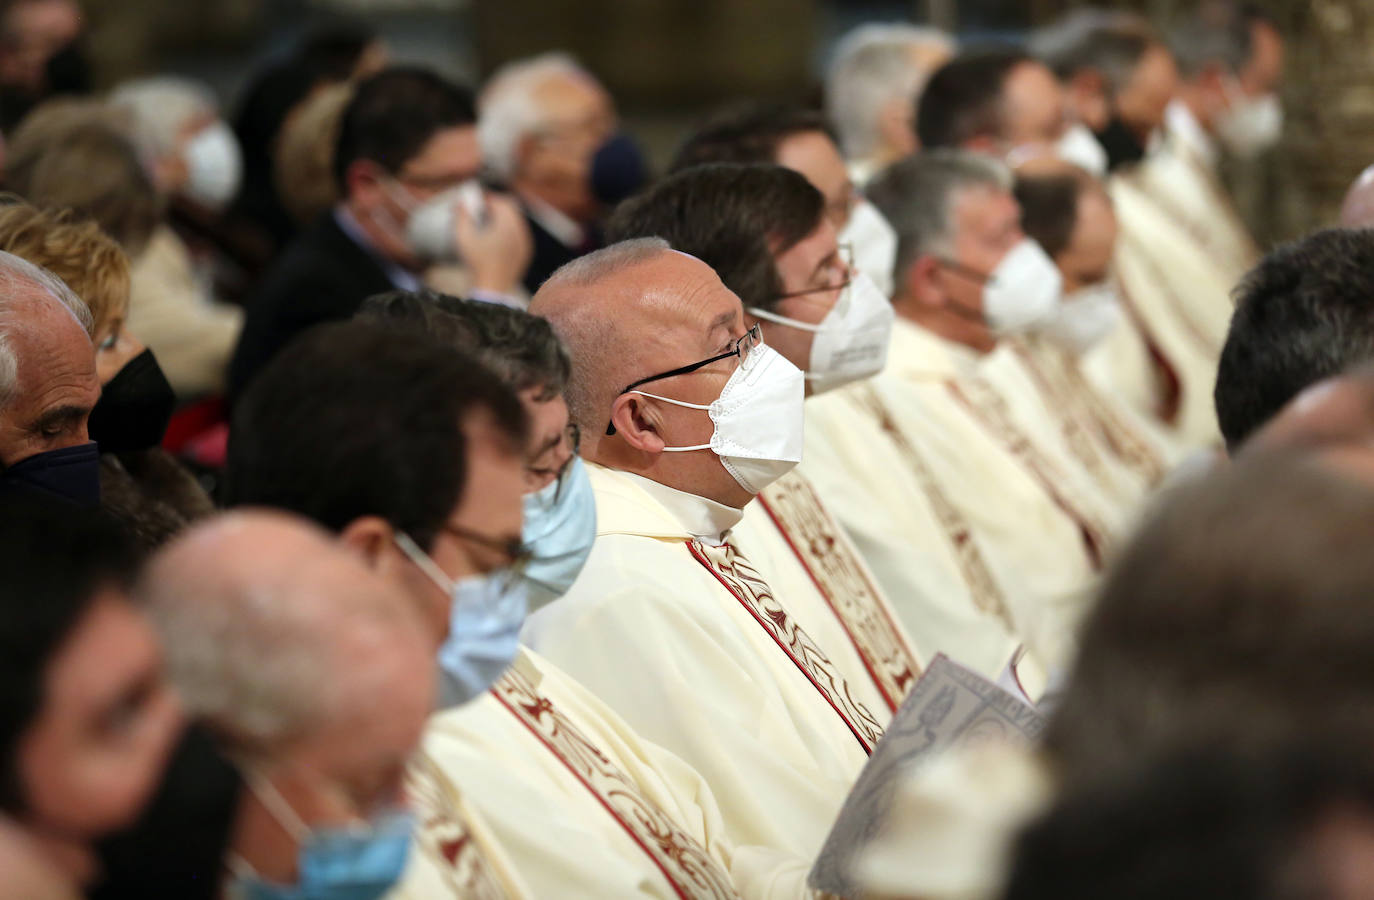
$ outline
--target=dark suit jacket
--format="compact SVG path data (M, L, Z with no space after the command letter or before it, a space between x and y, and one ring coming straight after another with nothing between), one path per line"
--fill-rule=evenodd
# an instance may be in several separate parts
M601 246L602 242L600 231L595 228L588 229L588 239L585 245L577 247L567 247L526 212L526 219L532 232L533 254L523 280L524 287L532 295L555 270L564 264Z
M228 385L231 399L241 393L258 371L294 336L316 324L350 318L368 296L393 289L393 285L377 261L341 229L330 212L321 218L311 229L298 237L270 270L255 298L248 305L244 327L230 366Z

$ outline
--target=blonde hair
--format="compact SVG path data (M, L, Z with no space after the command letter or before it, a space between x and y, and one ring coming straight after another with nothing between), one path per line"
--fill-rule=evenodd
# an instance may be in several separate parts
M122 248L93 221L80 219L69 210L42 210L23 202L0 204L0 248L47 270L67 285L88 307L93 320L92 335L97 337L115 320L126 316L130 292L130 263Z
M279 195L286 210L302 226L308 225L333 206L339 198L333 171L333 157L345 110L355 92L355 85L350 82L322 88L304 102L288 119L281 132L273 173Z

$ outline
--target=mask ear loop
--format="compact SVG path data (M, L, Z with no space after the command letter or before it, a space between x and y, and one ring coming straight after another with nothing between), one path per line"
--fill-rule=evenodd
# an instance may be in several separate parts
M451 595L454 589L453 580L404 532L397 531L392 538L397 546L407 558L429 577L442 592Z
M300 816L269 779L255 770L250 770L246 775L246 781L250 790L264 806L272 817L288 832L297 843L304 843L311 831Z
M712 409L710 404L704 405L691 403L661 396L635 389L627 392L655 399L684 408L706 411ZM683 452L705 450L710 450L712 446L708 443L699 445L684 447L664 447L662 452Z

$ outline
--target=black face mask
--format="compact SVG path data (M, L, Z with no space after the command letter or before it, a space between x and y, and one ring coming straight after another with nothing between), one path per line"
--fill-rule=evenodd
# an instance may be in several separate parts
M593 155L589 176L592 195L605 207L612 207L633 194L647 182L648 174L645 159L637 144L625 133L617 133L604 142Z
M149 449L160 444L175 404L175 394L151 351L147 349L132 359L104 386L102 393L89 418L88 431L103 452L122 452Z
M225 856L239 804L242 782L239 772L220 752L212 736L198 725L188 727L170 758L158 787L137 821L124 830L105 837L95 847L103 870L99 882L85 895L92 900L145 900L163 897L185 900L211 900L218 897Z
M65 94L87 95L93 91L93 80L91 67L85 53L82 40L78 38L64 46L48 59L45 67L47 87L47 94L51 96Z
M1117 116L1113 116L1104 130L1094 133L1108 154L1108 169L1113 172L1120 166L1129 165L1139 162L1145 155L1145 146L1137 139L1135 135Z
M64 500L86 507L96 507L100 501L100 462L99 451L95 443L88 443L32 455L0 471L0 497L9 492L35 493Z

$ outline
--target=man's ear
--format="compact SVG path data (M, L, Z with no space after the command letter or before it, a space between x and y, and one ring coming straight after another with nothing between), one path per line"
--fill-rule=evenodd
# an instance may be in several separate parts
M370 569L377 570L381 565L383 560L391 551L396 531L387 521L377 516L363 516L349 523L342 531L339 538L344 547L358 556Z
M656 455L662 452L666 444L660 433L662 423L655 405L644 402L645 398L638 394L626 393L616 398L612 405L611 421L615 424L616 432L629 446L645 453Z
M892 147L904 149L906 153L914 152L919 144L915 132L912 101L899 98L891 98L882 108L878 122L878 129L885 143Z
M385 189L381 182L386 173L375 162L365 159L356 159L347 166L344 176L348 199L368 210L374 207L385 197Z
M923 307L937 308L945 305L945 293L942 280L944 273L937 259L932 255L927 254L919 257L906 271L903 285L905 294Z

